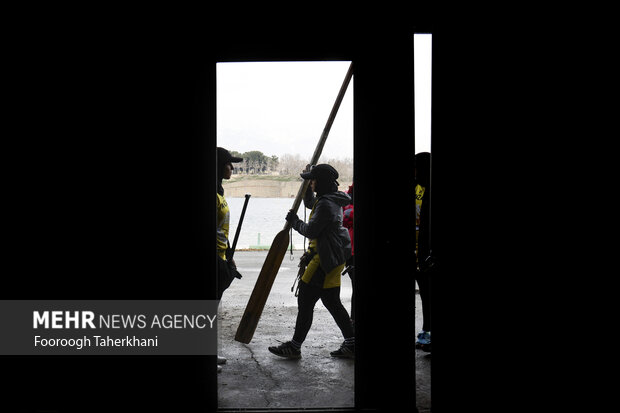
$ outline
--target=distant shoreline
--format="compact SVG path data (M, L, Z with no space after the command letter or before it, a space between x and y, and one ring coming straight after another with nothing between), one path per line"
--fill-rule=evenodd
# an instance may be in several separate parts
M244 177L235 179L235 177L229 181L223 180L222 185L225 192L225 196L230 198L243 197L249 193L252 197L267 198L295 198L303 180L292 177L289 178L280 176L262 176L259 178L248 178ZM350 180L346 182L339 180L340 185L338 190L346 192L351 184Z

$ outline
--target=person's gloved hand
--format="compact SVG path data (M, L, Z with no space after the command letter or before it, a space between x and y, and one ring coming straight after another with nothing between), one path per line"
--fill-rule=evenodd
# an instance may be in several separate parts
M293 227L298 220L299 222L299 219L296 213L294 213L291 209L286 216L286 221L290 223Z

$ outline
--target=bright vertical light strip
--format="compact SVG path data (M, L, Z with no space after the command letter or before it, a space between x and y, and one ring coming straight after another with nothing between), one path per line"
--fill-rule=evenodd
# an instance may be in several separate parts
M415 152L431 152L431 84L432 62L432 34L414 34L414 71L415 99Z

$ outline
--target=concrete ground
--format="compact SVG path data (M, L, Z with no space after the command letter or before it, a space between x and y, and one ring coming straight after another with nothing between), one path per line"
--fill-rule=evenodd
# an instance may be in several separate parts
M416 402L419 412L420 413L425 413L430 412L431 404L431 354L420 350L415 350L416 354ZM415 301L416 299L415 307L416 306L415 316L416 334L419 332L423 322L421 302L420 296L416 289Z
M267 253L266 251L237 251L234 258L239 271L244 276L240 281L236 279L224 294L219 314L220 355L228 359L218 377L218 405L220 409L266 408L341 408L354 407L354 359L334 359L328 354L339 347L343 340L337 325L319 300L315 309L313 325L302 348L302 358L298 360L283 359L270 353L266 348L292 338L297 310L296 296L290 291L298 269L297 265L302 252L295 250L292 256L287 252L273 286L252 341L246 345L234 340L236 330ZM430 411L430 354L417 350L416 355L416 382L417 402L420 413ZM345 307L350 312L351 285L350 278L344 276L341 289L341 299ZM416 325L421 325L421 306L416 293Z

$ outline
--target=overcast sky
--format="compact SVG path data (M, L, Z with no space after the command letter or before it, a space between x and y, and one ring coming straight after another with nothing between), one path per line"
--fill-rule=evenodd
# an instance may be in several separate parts
M415 152L430 152L431 136L431 90L432 46L432 34L416 34L414 37L414 77L415 99Z
M310 159L322 133L349 66L350 62L263 62L217 63L217 145L240 153L256 149L266 155L298 154L303 158ZM414 35L416 102L416 152L430 151L430 35ZM353 158L353 81L348 88L331 129L322 153L322 161L334 158Z

